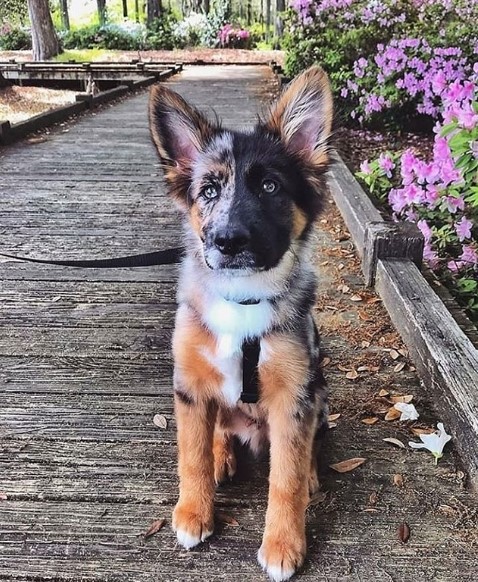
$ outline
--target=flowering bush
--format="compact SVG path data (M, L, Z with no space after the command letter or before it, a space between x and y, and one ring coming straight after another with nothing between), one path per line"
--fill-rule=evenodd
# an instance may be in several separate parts
M441 91L442 105L439 122L436 126L432 160L422 160L410 149L400 154L382 153L379 158L371 162L363 162L358 176L369 186L370 191L383 201L387 201L396 219L403 219L415 222L425 237L424 257L429 266L436 271L447 281L474 319L478 321L478 64L474 64L474 74L467 80L454 80Z
M242 28L234 28L233 25L228 23L223 26L219 32L219 42L221 47L226 48L235 48L242 49L249 48L250 44L250 32L247 30Z
M9 24L5 23L0 26L0 49L7 50L26 50L31 49L32 45L31 33L26 29L12 26Z
M173 35L176 39L178 41L185 45L190 46L206 45L207 43L206 39L209 35L210 23L206 14L191 12L189 16L175 24L173 28Z
M144 48L146 36L146 29L145 25L129 21L120 25L116 24L94 25L71 30L65 33L60 36L63 47L67 49L89 49L93 47L116 50L138 50Z

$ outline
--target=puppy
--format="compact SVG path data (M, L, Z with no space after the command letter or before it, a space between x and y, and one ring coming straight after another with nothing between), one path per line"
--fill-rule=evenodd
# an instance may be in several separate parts
M184 214L186 255L182 264L173 350L175 363L174 396L178 435L180 490L172 521L179 543L189 550L214 533L214 485L235 473L234 435L257 451L270 442L270 484L264 534L257 560L275 582L289 579L303 562L306 553L305 514L310 492L318 488L314 442L317 431L326 427L327 410L324 383L318 367L319 335L311 312L316 296L316 277L310 261L312 226L319 212L325 189L324 175L329 161L327 144L332 123L332 96L326 73L314 66L295 79L284 91L265 119L248 132L229 131L211 122L176 93L159 84L152 89L150 101L150 129L165 171L169 191ZM260 349L257 365L258 403L242 403L243 377L243 350L254 341Z

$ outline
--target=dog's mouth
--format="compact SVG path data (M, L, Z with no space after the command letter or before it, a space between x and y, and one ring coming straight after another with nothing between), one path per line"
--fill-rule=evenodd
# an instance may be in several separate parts
M228 271L237 276L249 274L266 270L274 265L269 266L263 258L250 251L246 251L235 255L225 255L216 249L207 248L203 248L203 259L205 264L209 269L217 271Z

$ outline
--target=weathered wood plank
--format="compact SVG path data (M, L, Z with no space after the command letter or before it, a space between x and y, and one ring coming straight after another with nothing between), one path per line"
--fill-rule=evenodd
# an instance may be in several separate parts
M457 325L444 305L429 286L412 261L389 260L378 261L376 286L393 321L409 348L414 361L427 388L449 430L453 435L455 444L467 462L472 480L478 484L478 352Z

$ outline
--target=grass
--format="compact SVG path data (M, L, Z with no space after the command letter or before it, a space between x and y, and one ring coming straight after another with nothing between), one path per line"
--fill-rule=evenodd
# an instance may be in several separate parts
M99 60L103 60L105 56L115 54L115 51L97 48L93 48L91 49L76 49L66 50L62 53L53 59L57 62L67 62L71 60L78 61L87 62L91 62Z

